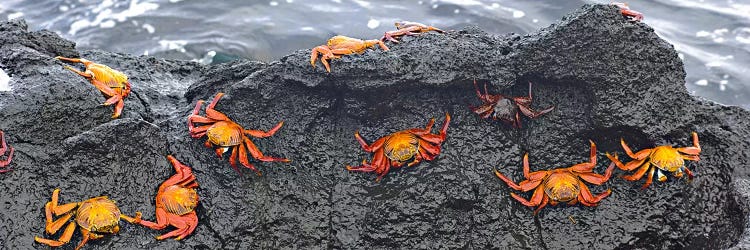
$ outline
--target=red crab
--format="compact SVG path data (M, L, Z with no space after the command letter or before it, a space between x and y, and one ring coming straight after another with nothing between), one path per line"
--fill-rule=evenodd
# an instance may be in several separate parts
M620 8L621 14L626 17L631 21L642 21L643 17L643 14L637 11L632 10L629 8L627 3L615 2L610 3Z
M13 157L14 149L14 148L6 144L5 136L3 131L0 131L0 156L6 155L5 154L5 152L8 151L8 153L5 160L0 160L0 173L2 173L7 172L13 170L8 166L11 162Z
M246 135L258 138L263 138L272 136L282 127L283 121L279 123L269 131L253 130L247 130L231 120L224 114L214 109L219 100L224 94L219 92L206 109L206 117L197 115L204 100L198 100L192 114L188 118L188 126L191 137L196 138L207 136L208 138L204 145L209 148L213 148L213 144L219 147L215 149L216 154L221 158L223 154L231 148L230 164L237 172L241 174L235 163L238 158L242 165L254 171L260 176L261 174L249 161L247 157L248 151L255 159L266 162L290 162L290 159L272 157L264 155L250 139ZM200 123L208 125L194 126L194 123Z
M499 119L505 123L513 124L511 125L516 128L521 128L521 122L520 113L532 119L549 112L553 110L554 106L548 108L537 112L530 108L532 101L531 82L529 82L529 96L515 97L510 97L498 94L494 95L488 93L486 82L484 86L485 94L481 93L475 79L474 84L477 95L482 102L481 106L475 107L470 107L472 111L479 115L484 119L491 117L495 120Z
M139 219L135 222L152 229L159 230L166 228L170 224L178 229L157 237L155 239L162 240L174 236L176 240L180 240L191 234L197 226L198 220L195 209L198 204L199 198L195 189L198 185L190 167L181 163L169 154L168 159L175 169L176 173L160 185L156 198L156 211L157 223Z
M439 134L432 134L431 131L434 124L435 120L431 119L427 126L423 129L418 128L399 131L376 140L372 145L368 145L361 137L358 131L355 133L355 137L365 151L375 153L372 160L369 164L364 159L361 166L346 166L347 170L351 171L366 172L374 172L379 175L375 181L380 181L384 175L388 173L391 167L400 167L409 162L407 166L413 166L423 160L431 161L439 155L442 143L446 138L447 130L451 117L446 112L446 118L443 126Z
M407 35L416 35L421 33L425 33L431 31L435 31L440 33L444 33L444 31L435 27L415 22L404 21L400 21L395 23L395 25L398 30L385 32L384 36L379 40L384 41L388 40L395 43L400 43L396 38Z
M510 193L512 197L528 207L537 207L534 213L535 215L544 207L548 204L553 205L560 203L567 203L572 206L578 202L586 206L595 206L603 199L610 195L611 190L608 190L598 195L594 196L583 181L598 185L600 185L608 181L616 164L611 163L603 176L592 172L596 165L596 147L593 141L591 141L590 156L590 162L576 164L570 167L531 172L529 168L528 153L525 154L523 160L523 174L526 179L517 184L497 170L495 170L496 176L506 183L510 187L516 190L524 192L535 190L529 201L514 193Z

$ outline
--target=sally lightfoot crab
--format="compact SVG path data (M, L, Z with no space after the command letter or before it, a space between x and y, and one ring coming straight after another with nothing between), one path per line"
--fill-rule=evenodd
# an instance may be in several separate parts
M384 42L387 40L396 43L400 42L396 39L402 36L415 35L432 31L435 31L440 33L444 33L444 31L435 27L415 22L403 21L394 23L397 29L398 30L385 32L384 36L380 40Z
M699 155L701 151L698 136L696 132L692 132L692 136L693 146L689 147L674 148L670 145L662 145L654 148L641 150L635 153L628 147L623 138L620 143L627 155L634 160L624 164L615 155L607 154L607 157L621 169L627 171L638 170L631 175L623 176L624 180L635 181L641 179L646 173L648 177L642 188L643 190L652 184L654 172L661 183L668 179L661 171L671 172L677 178L683 177L683 171L687 174L689 179L693 178L693 172L686 167L684 160L699 161L700 159Z
M45 229L48 234L56 234L63 226L67 224L67 226L58 240L52 240L39 237L35 237L36 242L54 247L61 246L69 242L75 230L77 225L80 229L83 239L76 248L77 250L86 244L89 239L94 240L102 238L104 233L115 233L119 232L119 220L123 219L131 223L140 220L141 212L136 212L136 217L130 217L122 214L116 204L106 196L102 196L86 200L82 202L78 202L59 205L58 201L60 189L54 189L51 202L47 202L45 206L46 225ZM58 216L63 216L53 221L53 215ZM68 222L72 217L75 221Z
M6 144L5 136L3 131L0 131L0 157L1 157L5 156L5 160L0 160L0 173L2 173L7 172L13 170L7 166L11 163L13 156L14 152L14 148ZM8 154L6 156L5 154L7 150Z
M190 167L180 163L177 159L170 155L168 159L175 169L176 173L160 185L156 198L156 223L144 220L138 220L135 222L152 229L159 230L166 228L170 224L178 229L157 237L155 239L162 240L171 237L176 237L176 240L180 240L191 234L197 226L198 220L195 210L199 200L198 194L195 189L198 185Z
M382 50L387 51L390 49L381 41L379 40L364 40L338 35L340 36L335 36L328 40L327 45L322 45L312 49L310 63L315 69L317 57L322 54L321 61L328 72L331 72L329 63L328 61L332 59L337 59L344 55L352 54L356 53L359 54L363 53L366 49L379 45Z
M485 94L482 94L475 80L473 80L477 95L483 104L476 107L469 107L475 113L486 119L491 117L495 120L500 120L505 123L511 124L514 128L521 128L521 120L520 113L532 119L540 116L553 110L554 106L545 109L537 112L530 107L533 99L531 89L532 85L529 81L529 93L528 97L524 96L518 97L510 97L498 94L494 95L488 93L486 82L484 86Z
M441 150L441 145L446 138L447 130L451 117L446 112L446 117L439 134L432 134L431 131L435 121L433 118L424 129L417 128L399 131L378 139L369 146L359 134L359 131L355 132L355 137L365 151L374 153L371 163L369 163L364 159L361 166L346 166L347 170L361 172L375 172L378 176L376 181L381 180L389 171L390 167L400 167L408 162L408 166L413 166L424 160L430 161L436 158L439 154Z
M590 156L590 162L576 164L567 168L560 168L551 170L530 172L528 153L525 154L523 160L523 175L526 179L517 184L497 170L495 170L495 175L503 181L510 187L515 190L523 192L534 191L529 201L514 193L510 193L512 197L528 207L537 207L534 213L535 215L544 207L548 204L553 205L560 203L565 203L572 205L579 202L586 206L596 206L603 199L610 195L611 189L595 196L590 191L585 182L591 183L597 185L601 185L610 179L615 166L612 162L605 171L604 176L592 172L596 165L596 147L593 141L591 141Z
M84 65L86 69L82 72L70 66L65 65L65 68L84 77L102 93L107 99L102 105L107 106L115 104L114 113L111 118L119 118L124 107L124 100L129 94L131 90L131 86L126 75L105 65L92 62L88 60L80 58L68 58L57 56L56 59L63 61L85 64Z
M265 162L290 162L290 160L285 158L280 158L264 155L257 147L247 136L259 138L269 137L275 134L283 125L283 120L269 131L253 130L246 129L231 120L224 114L214 109L215 106L224 94L219 92L214 98L205 111L206 117L198 116L203 100L198 101L192 113L188 118L188 126L191 137L196 138L207 136L208 138L204 145L209 148L213 148L214 145L218 146L215 150L216 154L221 158L224 153L231 149L231 155L229 159L230 164L240 175L241 173L235 164L238 158L242 165L254 171L260 176L261 172L254 167L249 161L247 157L248 152L257 160ZM195 127L195 123L205 124Z
M620 8L620 11L622 15L626 17L631 21L638 22L638 21L642 21L643 17L643 14L637 11L631 10L628 5L627 3L615 2L610 3Z

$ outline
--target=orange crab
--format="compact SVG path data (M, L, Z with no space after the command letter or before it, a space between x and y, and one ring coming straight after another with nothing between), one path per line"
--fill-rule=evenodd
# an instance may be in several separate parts
M310 62L315 69L316 65L316 61L319 55L322 55L321 60L327 71L327 72L331 72L329 63L327 60L340 58L343 55L358 53L357 54L363 53L366 49L379 45L382 50L387 51L390 49L380 40L364 40L338 35L328 40L327 45L323 45L313 48L312 50Z
M102 105L107 106L115 104L114 113L111 118L119 118L124 107L124 100L129 94L131 90L131 86L126 75L119 71L112 69L108 66L92 62L88 60L80 58L68 58L57 56L56 59L69 62L78 63L83 63L86 69L84 73L70 66L66 65L65 68L84 77L92 83L107 99Z
M2 173L7 172L13 170L8 166L11 162L13 157L14 149L13 147L7 145L5 139L4 132L0 130L0 156L1 156L5 155L5 152L8 151L8 153L5 160L0 160L0 173Z
M637 11L631 10L628 5L627 3L615 2L610 3L620 8L620 11L622 15L626 17L631 21L642 21L643 17L643 14Z
M138 220L137 223L155 230L160 230L165 228L170 224L178 229L157 237L156 239L161 240L176 236L176 240L180 240L191 234L197 226L198 220L195 210L199 200L198 195L195 189L198 185L190 167L180 163L174 156L169 155L167 157L177 173L165 181L160 186L156 198L156 211L157 223L144 220Z
M399 167L408 162L408 166L413 166L424 160L430 161L437 157L441 150L441 144L446 138L446 133L451 117L446 113L445 121L439 134L432 134L431 131L435 121L433 117L424 129L419 128L404 130L390 134L375 141L372 145L368 145L360 135L358 131L355 133L355 137L365 151L375 153L372 160L369 164L364 159L361 166L345 166L348 171L369 172L374 172L379 175L375 181L380 181L389 171L390 167Z
M388 40L395 43L400 43L396 38L407 35L416 35L420 33L424 33L432 31L435 31L440 33L444 33L444 31L435 27L415 22L405 21L395 22L395 25L398 30L385 32L384 36L380 40L384 42Z
M596 165L596 147L593 141L590 141L591 146L590 151L590 162L580 163L567 168L560 168L551 170L530 172L527 152L523 159L523 174L526 179L517 184L497 170L495 170L495 175L513 189L524 192L535 190L529 201L514 193L510 193L512 197L528 207L537 207L534 213L535 215L544 207L548 204L553 205L560 203L565 203L572 205L578 202L586 206L596 206L603 199L610 195L611 191L610 189L600 194L594 196L584 182L600 185L608 181L615 167L613 163L609 165L603 176L592 172Z
M626 153L634 160L624 164L618 160L617 156L607 153L607 157L621 169L627 171L638 169L634 174L625 176L623 178L630 181L635 181L641 179L648 171L648 177L642 188L643 190L652 184L654 172L657 173L659 181L663 182L667 179L666 175L662 174L662 171L672 172L675 177L680 178L683 176L683 170L687 174L689 179L692 179L694 175L685 165L684 160L699 161L700 159L699 155L701 151L698 136L696 132L692 132L693 147L674 148L670 145L663 145L650 149L645 149L641 150L636 153L632 152L623 139L621 139L621 144Z
M141 213L137 212L134 218L122 214L116 204L106 196L102 196L86 200L82 202L70 203L62 205L58 205L58 200L60 189L54 189L51 202L47 202L45 206L46 224L45 230L49 234L54 234L67 223L67 226L58 240L52 240L39 237L35 237L36 242L54 247L61 246L69 242L74 232L77 224L81 229L83 239L75 249L77 250L86 244L89 239L94 240L102 238L104 233L115 233L119 232L119 220L123 219L131 223L140 220ZM63 215L63 216L53 221L53 215ZM67 222L75 215L75 222Z
M216 154L221 158L223 154L231 148L230 164L240 175L241 173L235 164L238 158L242 165L254 171L260 176L261 172L254 167L249 161L247 157L248 152L256 159L265 162L290 162L290 159L265 156L246 135L258 138L263 138L272 136L282 127L283 121L279 122L275 127L268 131L254 130L247 130L231 120L224 114L214 109L215 106L224 94L219 92L214 98L205 111L206 117L197 115L204 101L199 99L192 113L188 118L188 126L191 137L196 138L207 136L208 138L204 145L209 148L213 148L213 144L219 147L215 149ZM195 127L194 123L208 124Z

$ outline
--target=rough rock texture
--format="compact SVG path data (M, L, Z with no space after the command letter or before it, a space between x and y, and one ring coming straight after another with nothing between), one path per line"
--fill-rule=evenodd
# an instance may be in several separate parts
M745 197L735 188L749 177L750 113L739 108L720 106L689 95L684 87L684 67L673 48L644 24L628 22L613 6L587 5L554 25L528 35L493 36L475 28L406 38L388 52L372 51L332 61L332 74L309 66L309 50L302 50L271 63L239 61L213 66L96 51L76 51L73 44L47 31L29 32L23 20L0 23L0 65L11 77L12 92L0 92L0 126L18 152L11 172L0 176L0 247L10 249L42 248L32 236L45 236L43 207L56 187L62 188L62 203L106 195L115 200L126 215L142 210L145 219L154 219L154 198L158 185L173 173L164 156L170 153L193 168L200 185L201 202L197 210L201 222L194 234L183 241L155 241L158 232L121 222L122 232L91 243L85 249L130 249L387 248L532 248L536 249L729 248L741 240L748 214ZM599 145L597 172L601 173L609 162L603 152L616 152L626 159L618 143L623 136L636 150L662 144L690 145L689 132L698 131L703 149L701 162L688 164L698 176L691 182L674 178L641 191L642 181L634 183L615 178L602 186L589 185L596 194L610 187L614 193L597 207L561 206L545 208L538 217L509 196L510 189L491 173L495 167L515 180L521 180L521 156L528 151L533 170L564 167L587 160L589 138ZM253 140L265 154L293 158L293 163L254 163L264 174L261 178L244 168L242 177L198 140L188 137L185 119L198 99L210 99L218 90L227 93L216 108L247 128L268 129L280 120L287 122L274 137ZM398 130L423 126L434 116L440 126L447 111L454 117L442 153L435 161L393 171L377 184L373 174L350 173L343 167L371 156L360 149L352 134L358 129L368 142ZM529 81L534 82L534 108L556 105L556 110L535 120L524 119L521 130L475 116L467 107L478 102L471 81L488 82L493 93L524 95ZM54 56L82 56L126 72L135 86L121 119L110 120L111 108L98 106L104 99L87 81L63 68ZM81 240L78 233L64 249L71 249Z

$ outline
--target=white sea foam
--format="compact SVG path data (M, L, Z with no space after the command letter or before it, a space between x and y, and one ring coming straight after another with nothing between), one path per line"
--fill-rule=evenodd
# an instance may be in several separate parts
M149 24L143 24L142 27L144 29L150 34L152 34L156 31L155 30L154 26L153 26Z
M10 82L10 77L6 74L4 70L0 69L0 91L6 92L8 91L12 91L12 87L11 89L9 82Z
M188 44L188 41L184 40L160 40L158 43L160 44L161 48L162 51L175 50L182 52L186 52L184 46Z
M149 11L158 9L159 5L151 2L141 2L138 0L131 0L128 5L128 8L120 12L114 12L113 8L117 8L119 4L115 4L112 0L105 0L91 10L92 13L97 15L92 19L84 17L81 17L70 25L70 30L67 32L71 35L74 35L81 30L90 27L98 26L101 28L110 28L116 26L117 22L124 22L129 18L141 15Z
M24 16L25 15L21 12L14 12L16 13L11 13L7 15L8 20L19 18Z
M371 29L375 29L380 26L380 21L371 18L368 22L367 25L367 27Z

